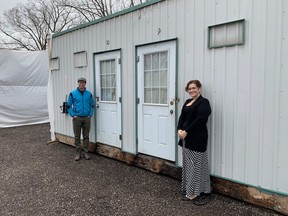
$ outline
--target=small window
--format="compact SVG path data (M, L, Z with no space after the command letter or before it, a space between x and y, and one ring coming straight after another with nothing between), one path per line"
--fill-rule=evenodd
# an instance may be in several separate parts
M80 52L74 53L74 67L77 68L83 67L87 66L87 52L85 51Z
M168 75L168 54L167 50L162 52L157 52L149 54L145 54L144 57L144 103L149 104L157 104L166 105L167 103L168 93L168 83L167 79Z
M117 102L116 101L116 63L115 59L109 59L111 60L106 60L100 61L100 75L101 101Z
M54 57L56 58L51 58L50 64L51 70L59 70L60 68L60 62L59 57Z
M208 28L208 48L219 48L223 47L239 45L243 45L245 41L245 19L241 19L243 20L239 20L231 22L216 25L210 26Z

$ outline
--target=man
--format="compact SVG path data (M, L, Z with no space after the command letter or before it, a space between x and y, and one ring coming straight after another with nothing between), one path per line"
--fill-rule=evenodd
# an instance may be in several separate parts
M92 95L90 91L86 90L86 80L83 76L78 79L78 87L70 93L68 98L67 107L69 114L72 118L73 124L73 128L75 139L76 152L75 161L79 161L81 157L81 152L83 148L85 160L90 160L90 156L88 155L89 135L91 122L91 118L93 115L93 111L95 102ZM82 129L83 141L83 146L81 146L80 138L81 134Z

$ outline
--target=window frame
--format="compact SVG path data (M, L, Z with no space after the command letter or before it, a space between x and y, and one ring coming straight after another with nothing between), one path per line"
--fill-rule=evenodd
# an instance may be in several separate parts
M88 63L87 56L87 51L81 51L73 53L73 60L74 68L80 68L87 67ZM85 57L85 58L83 62L78 60L78 62L76 60L76 58L80 58L76 55L81 55L82 53ZM78 64L76 64L77 62Z
M60 70L60 58L58 57L54 57L50 59L50 63L51 71L55 71ZM56 63L53 62L56 61ZM54 67L55 66L57 67Z
M117 99L117 78L116 59L112 58L111 59L99 60L100 66L101 69L101 64L109 61L110 63L110 65L111 67L113 62L115 65L115 73L111 73L112 71L110 70L108 74L105 71L105 74L101 74L102 70L100 69L100 79L101 81L102 80L102 76L109 77L110 77L110 81L112 81L111 78L111 76L115 75L115 87L111 86L103 86L101 82L100 80L100 102L116 103ZM115 99L114 101L112 96L111 100L105 100L107 99L107 95L106 94L104 99L102 96L102 93L107 90L115 90ZM106 81L107 83L107 80ZM112 85L112 82L111 83Z
M151 77L150 77L152 80L152 73L154 73L157 71L158 75L162 71L166 71L166 78L167 80L168 66L169 61L168 60L169 56L169 52L166 50L163 51L161 51L146 53L144 56L144 62L145 60L145 56L150 55L151 57L151 68L148 70L143 69L144 75L143 73L144 78L143 83L144 81L143 90L143 97L144 101L143 104L147 105L151 105L166 106L168 103L168 83L166 83L166 86L162 86L158 85L159 86L153 86L152 81L151 84L150 82L151 86L145 86L145 72L149 72L148 71L151 73ZM152 67L153 61L153 55L156 54L158 55L158 59L160 58L160 54L163 53L167 54L166 59L167 63L166 68L157 68L157 70L156 69ZM150 88L150 91L153 92L153 90L158 90L159 94L158 97L158 101L157 103L153 102L153 93L152 92L151 94L150 102L147 102L146 99L147 99L145 93L147 93L146 89L149 90ZM161 100L160 93L162 88L163 91L164 87L166 90L166 103L161 103L160 98ZM160 76L158 81L160 82ZM160 60L158 63L160 64ZM168 80L165 81L168 82ZM145 61L144 64L145 66Z
M241 19L237 20L224 23L222 23L214 25L208 26L208 47L209 49L218 48L229 47L239 45L244 45L245 43L245 32L246 24L245 26L246 20L244 19ZM239 42L233 43L226 43L226 42L221 45L211 45L211 38L212 34L211 31L216 28L221 27L227 27L225 26L230 25L232 24L239 24L242 29L242 34L239 34L240 37ZM227 37L226 38L227 40Z

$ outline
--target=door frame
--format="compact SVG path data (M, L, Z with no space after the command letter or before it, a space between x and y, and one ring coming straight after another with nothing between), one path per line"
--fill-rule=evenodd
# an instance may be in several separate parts
M178 49L179 45L178 42L178 38L170 38L172 39L158 41L149 43L139 44L135 46L135 52L134 50L135 56L135 79L134 83L135 95L135 132L134 130L135 136L136 150L136 154L139 154L139 150L138 123L138 114L139 116L138 109L138 101L138 77L138 51L137 53L138 48L145 46L149 46L149 45L165 43L173 41L175 42L175 71L175 110L174 108L175 116L175 125L177 129L178 115L179 112L178 107L178 103L179 99L178 92ZM175 165L179 167L179 160L178 162L179 156L179 148L177 144L178 143L178 139L176 131L175 132ZM155 157L151 155L150 155L148 156Z
M94 131L95 137L95 142L97 143L97 118L96 114L97 110L96 105L97 101L96 100L96 78L97 80L96 71L96 56L98 55L115 52L119 52L120 56L120 85L119 89L121 97L120 107L121 107L120 117L121 121L120 123L121 127L120 133L121 133L122 138L120 141L120 148L122 151L123 147L123 117L122 92L122 52L121 47L120 49L116 49L98 52L93 53L92 57L93 67L94 90L95 109L94 110L95 114L94 123L95 127ZM116 148L118 147L110 145L108 145ZM118 100L118 99L119 98L115 99Z

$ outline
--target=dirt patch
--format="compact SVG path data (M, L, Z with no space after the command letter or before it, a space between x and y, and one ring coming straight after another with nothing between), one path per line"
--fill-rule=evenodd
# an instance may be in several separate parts
M59 143L47 144L50 139L49 124L40 124L28 126L0 129L0 143L1 147L0 162L0 215L80 215L128 215L178 215L182 216L195 215L275 215L280 215L275 212L260 208L217 194L212 195L212 201L204 206L196 206L189 202L183 202L179 193L180 181L166 176L153 173L143 169L131 166L115 160L91 153L91 160L82 159L78 162L74 162L75 151L73 147Z

